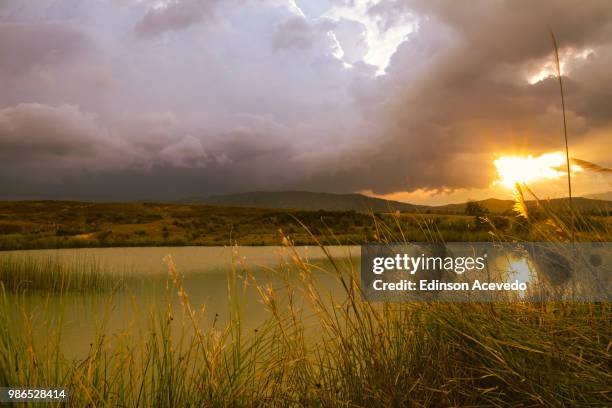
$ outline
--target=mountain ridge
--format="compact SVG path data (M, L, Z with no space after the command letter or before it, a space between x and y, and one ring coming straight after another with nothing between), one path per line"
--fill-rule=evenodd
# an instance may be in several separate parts
M585 195L584 198L600 200L607 201L612 201L612 191L606 191L608 192L593 194Z
M316 211L317 210L342 211L352 210L359 211L367 210L380 211L391 211L395 210L406 211L411 211L430 208L427 206L417 205L390 200L386 200L355 193L338 194L334 193L323 193L295 190L288 191L277 191L273 192L261 191L222 195L214 195L206 197L194 197L181 200L186 203L199 203L212 205L235 206L242 207L296 209Z
M287 191L259 191L203 197L193 197L179 200L183 203L193 203L224 206L239 207L293 209L315 211L319 210L334 211L370 211L379 212L400 211L454 213L464 213L466 203L458 203L435 206L413 204L367 196L359 193L347 193L343 194L331 193L324 193L296 190ZM612 201L578 197L574 197L575 208L586 211L612 211ZM476 201L492 213L503 213L511 210L514 205L514 201L494 198ZM558 199L545 200L556 206L564 205L568 198L556 198Z

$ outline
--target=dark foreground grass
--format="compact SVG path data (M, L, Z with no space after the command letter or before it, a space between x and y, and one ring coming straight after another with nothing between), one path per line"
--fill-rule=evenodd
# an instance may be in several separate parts
M58 346L62 331L49 326L49 334L43 342L34 342L28 328L8 310L16 307L3 295L0 313L0 386L64 386L71 390L70 406L204 407L209 406L328 406L333 407L418 406L612 406L612 307L608 304L549 303L465 304L407 303L375 304L362 301L353 262L333 262L329 270L343 287L345 295L331 299L319 291L314 266L306 263L288 242L299 276L297 283L289 270L276 270L283 284L275 286L257 281L248 271L235 268L228 276L228 295L233 319L224 327L215 327L210 318L191 305L180 276L169 259L171 277L183 306L182 316L173 315L170 305L157 308L145 329L125 336L96 336L86 357L77 360L65 359ZM241 297L245 288L257 290L271 318L257 330L246 333L241 324Z

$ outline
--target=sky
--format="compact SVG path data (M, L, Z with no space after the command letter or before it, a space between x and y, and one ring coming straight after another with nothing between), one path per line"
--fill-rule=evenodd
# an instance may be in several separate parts
M0 199L166 200L251 191L304 190L341 193L354 192L418 203L438 204L491 197L507 198L512 190L500 183L494 161L503 155L539 155L564 151L563 122L549 29L553 30L559 43L566 95L568 135L572 157L612 167L612 6L609 1L577 0L573 1L475 0L467 8L464 2L427 0L0 0ZM609 176L584 171L573 174L578 195L612 191ZM563 196L565 181L559 177L534 181L532 187L544 196Z

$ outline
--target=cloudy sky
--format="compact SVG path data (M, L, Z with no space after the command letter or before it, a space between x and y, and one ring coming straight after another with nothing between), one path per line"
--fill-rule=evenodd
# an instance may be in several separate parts
M495 0L464 2L449 1L365 0L0 0L0 198L64 198L110 200L172 200L184 197L261 190L271 191L293 189L335 192L359 192L416 202L438 203L510 193L496 182L495 158L506 154L538 155L564 149L558 85L553 77L551 27L559 40L566 88L571 155L610 167L612 161L612 6L608 0L545 1ZM585 172L575 175L579 194L612 190L609 179ZM546 194L556 194L549 179Z

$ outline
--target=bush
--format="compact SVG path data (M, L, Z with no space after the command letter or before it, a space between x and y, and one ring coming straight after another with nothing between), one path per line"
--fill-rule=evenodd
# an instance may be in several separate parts
M465 214L468 215L474 216L478 217L483 216L489 213L488 209L479 203L475 201L470 200L466 203Z

